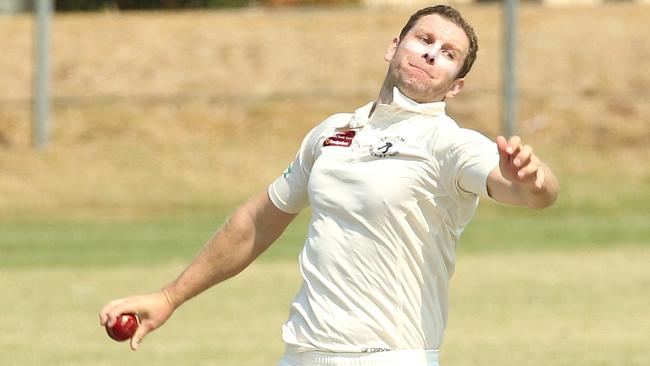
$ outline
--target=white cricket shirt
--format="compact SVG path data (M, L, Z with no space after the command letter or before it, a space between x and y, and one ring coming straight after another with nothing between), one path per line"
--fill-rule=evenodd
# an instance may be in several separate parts
M305 138L295 159L283 175L270 185L268 192L273 203L284 212L296 213L309 204L313 212L306 240L299 261L303 284L291 305L289 317L282 330L282 336L287 345L299 351L356 352L373 352L391 350L438 349L441 345L448 312L449 281L455 266L455 249L461 233L476 210L479 196L487 197L486 179L491 170L499 165L496 144L477 132L461 128L445 114L445 102L419 104L407 98L395 87L392 105L378 105L369 119L368 115L374 103L369 103L352 113L333 115L312 130Z

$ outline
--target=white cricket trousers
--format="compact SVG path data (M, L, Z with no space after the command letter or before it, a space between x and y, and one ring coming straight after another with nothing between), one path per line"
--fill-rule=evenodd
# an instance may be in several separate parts
M290 347L286 347L284 356L276 366L438 366L439 354L438 350L403 350L379 352L367 353L336 353L315 351L301 352L297 352Z

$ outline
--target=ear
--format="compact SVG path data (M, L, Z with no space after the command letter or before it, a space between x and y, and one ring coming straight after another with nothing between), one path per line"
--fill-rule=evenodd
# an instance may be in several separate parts
M399 44L399 37L394 37L387 50L384 57L385 61L390 62L392 59L396 51Z
M465 81L464 78L459 78L455 80L454 81L446 94L446 98L452 98L460 93L464 86Z

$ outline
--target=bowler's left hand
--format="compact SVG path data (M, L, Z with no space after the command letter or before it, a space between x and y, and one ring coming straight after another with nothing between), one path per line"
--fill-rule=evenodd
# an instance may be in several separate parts
M543 164L538 156L535 154L531 145L523 144L520 136L513 136L508 140L502 136L498 136L496 141L500 158L499 168L503 177L513 183L527 185L532 190L538 190L543 188L545 180L545 174L542 168Z

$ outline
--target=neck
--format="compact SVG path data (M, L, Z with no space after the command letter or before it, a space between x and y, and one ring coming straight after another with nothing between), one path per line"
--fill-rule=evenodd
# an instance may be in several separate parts
M370 111L369 116L372 116L377 105L380 104L386 104L388 105L392 103L393 99L393 89L394 85L388 81L388 77L384 82L381 88L377 99Z
M391 104L393 100L393 89L395 86L394 84L390 82L386 79L381 87L379 95L377 99L377 103L386 104Z

